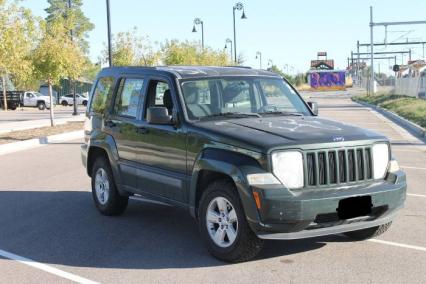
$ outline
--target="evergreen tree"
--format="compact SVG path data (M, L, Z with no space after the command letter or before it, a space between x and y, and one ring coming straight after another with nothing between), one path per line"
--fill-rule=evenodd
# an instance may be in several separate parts
M72 31L73 40L76 41L82 50L87 54L89 49L88 36L88 32L94 29L94 25L84 14L81 8L83 4L83 0L48 0L49 7L45 9L48 15L45 20L49 23L60 19L66 21L66 26L67 32ZM69 1L71 4L71 10L69 7Z

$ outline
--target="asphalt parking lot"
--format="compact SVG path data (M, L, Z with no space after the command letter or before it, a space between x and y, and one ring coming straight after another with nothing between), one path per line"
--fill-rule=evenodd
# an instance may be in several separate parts
M408 194L405 208L401 210L390 230L379 238L370 241L354 242L340 235L292 241L268 241L264 250L258 258L248 263L229 264L218 261L209 255L201 241L194 221L187 212L172 207L153 204L138 200L131 200L128 210L121 217L106 217L99 214L91 201L90 181L81 164L79 153L80 141L56 144L6 155L0 157L0 283L68 283L72 281L87 283L95 282L106 283L318 283L426 283L426 144L406 131L373 111L352 102L346 92L319 94L304 93L304 97L309 97L320 104L320 116L334 119L378 131L388 136L392 142L393 153L408 176Z

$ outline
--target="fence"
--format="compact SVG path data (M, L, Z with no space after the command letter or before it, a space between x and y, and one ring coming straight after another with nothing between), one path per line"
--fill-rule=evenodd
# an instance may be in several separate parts
M395 88L395 94L399 94L409 96L422 98L426 98L426 74L422 72L420 76L413 77L409 77L397 78Z

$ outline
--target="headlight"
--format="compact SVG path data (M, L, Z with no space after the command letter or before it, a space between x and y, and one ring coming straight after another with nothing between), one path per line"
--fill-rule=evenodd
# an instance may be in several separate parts
M272 154L272 163L273 173L287 188L291 189L295 189L303 187L304 183L303 162L303 157L301 152L295 151L289 151L285 152L278 152Z
M372 149L373 157L373 167L374 179L380 179L384 178L389 162L389 148L388 144L382 143L378 144L373 145Z

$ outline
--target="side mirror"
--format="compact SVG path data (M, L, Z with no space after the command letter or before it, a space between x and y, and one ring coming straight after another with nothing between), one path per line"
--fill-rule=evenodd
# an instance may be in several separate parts
M149 107L147 110L147 122L150 124L172 124L172 118L173 117L168 114L168 109L165 107Z
M307 102L308 105L315 116L318 116L319 111L318 108L318 104L315 102Z

